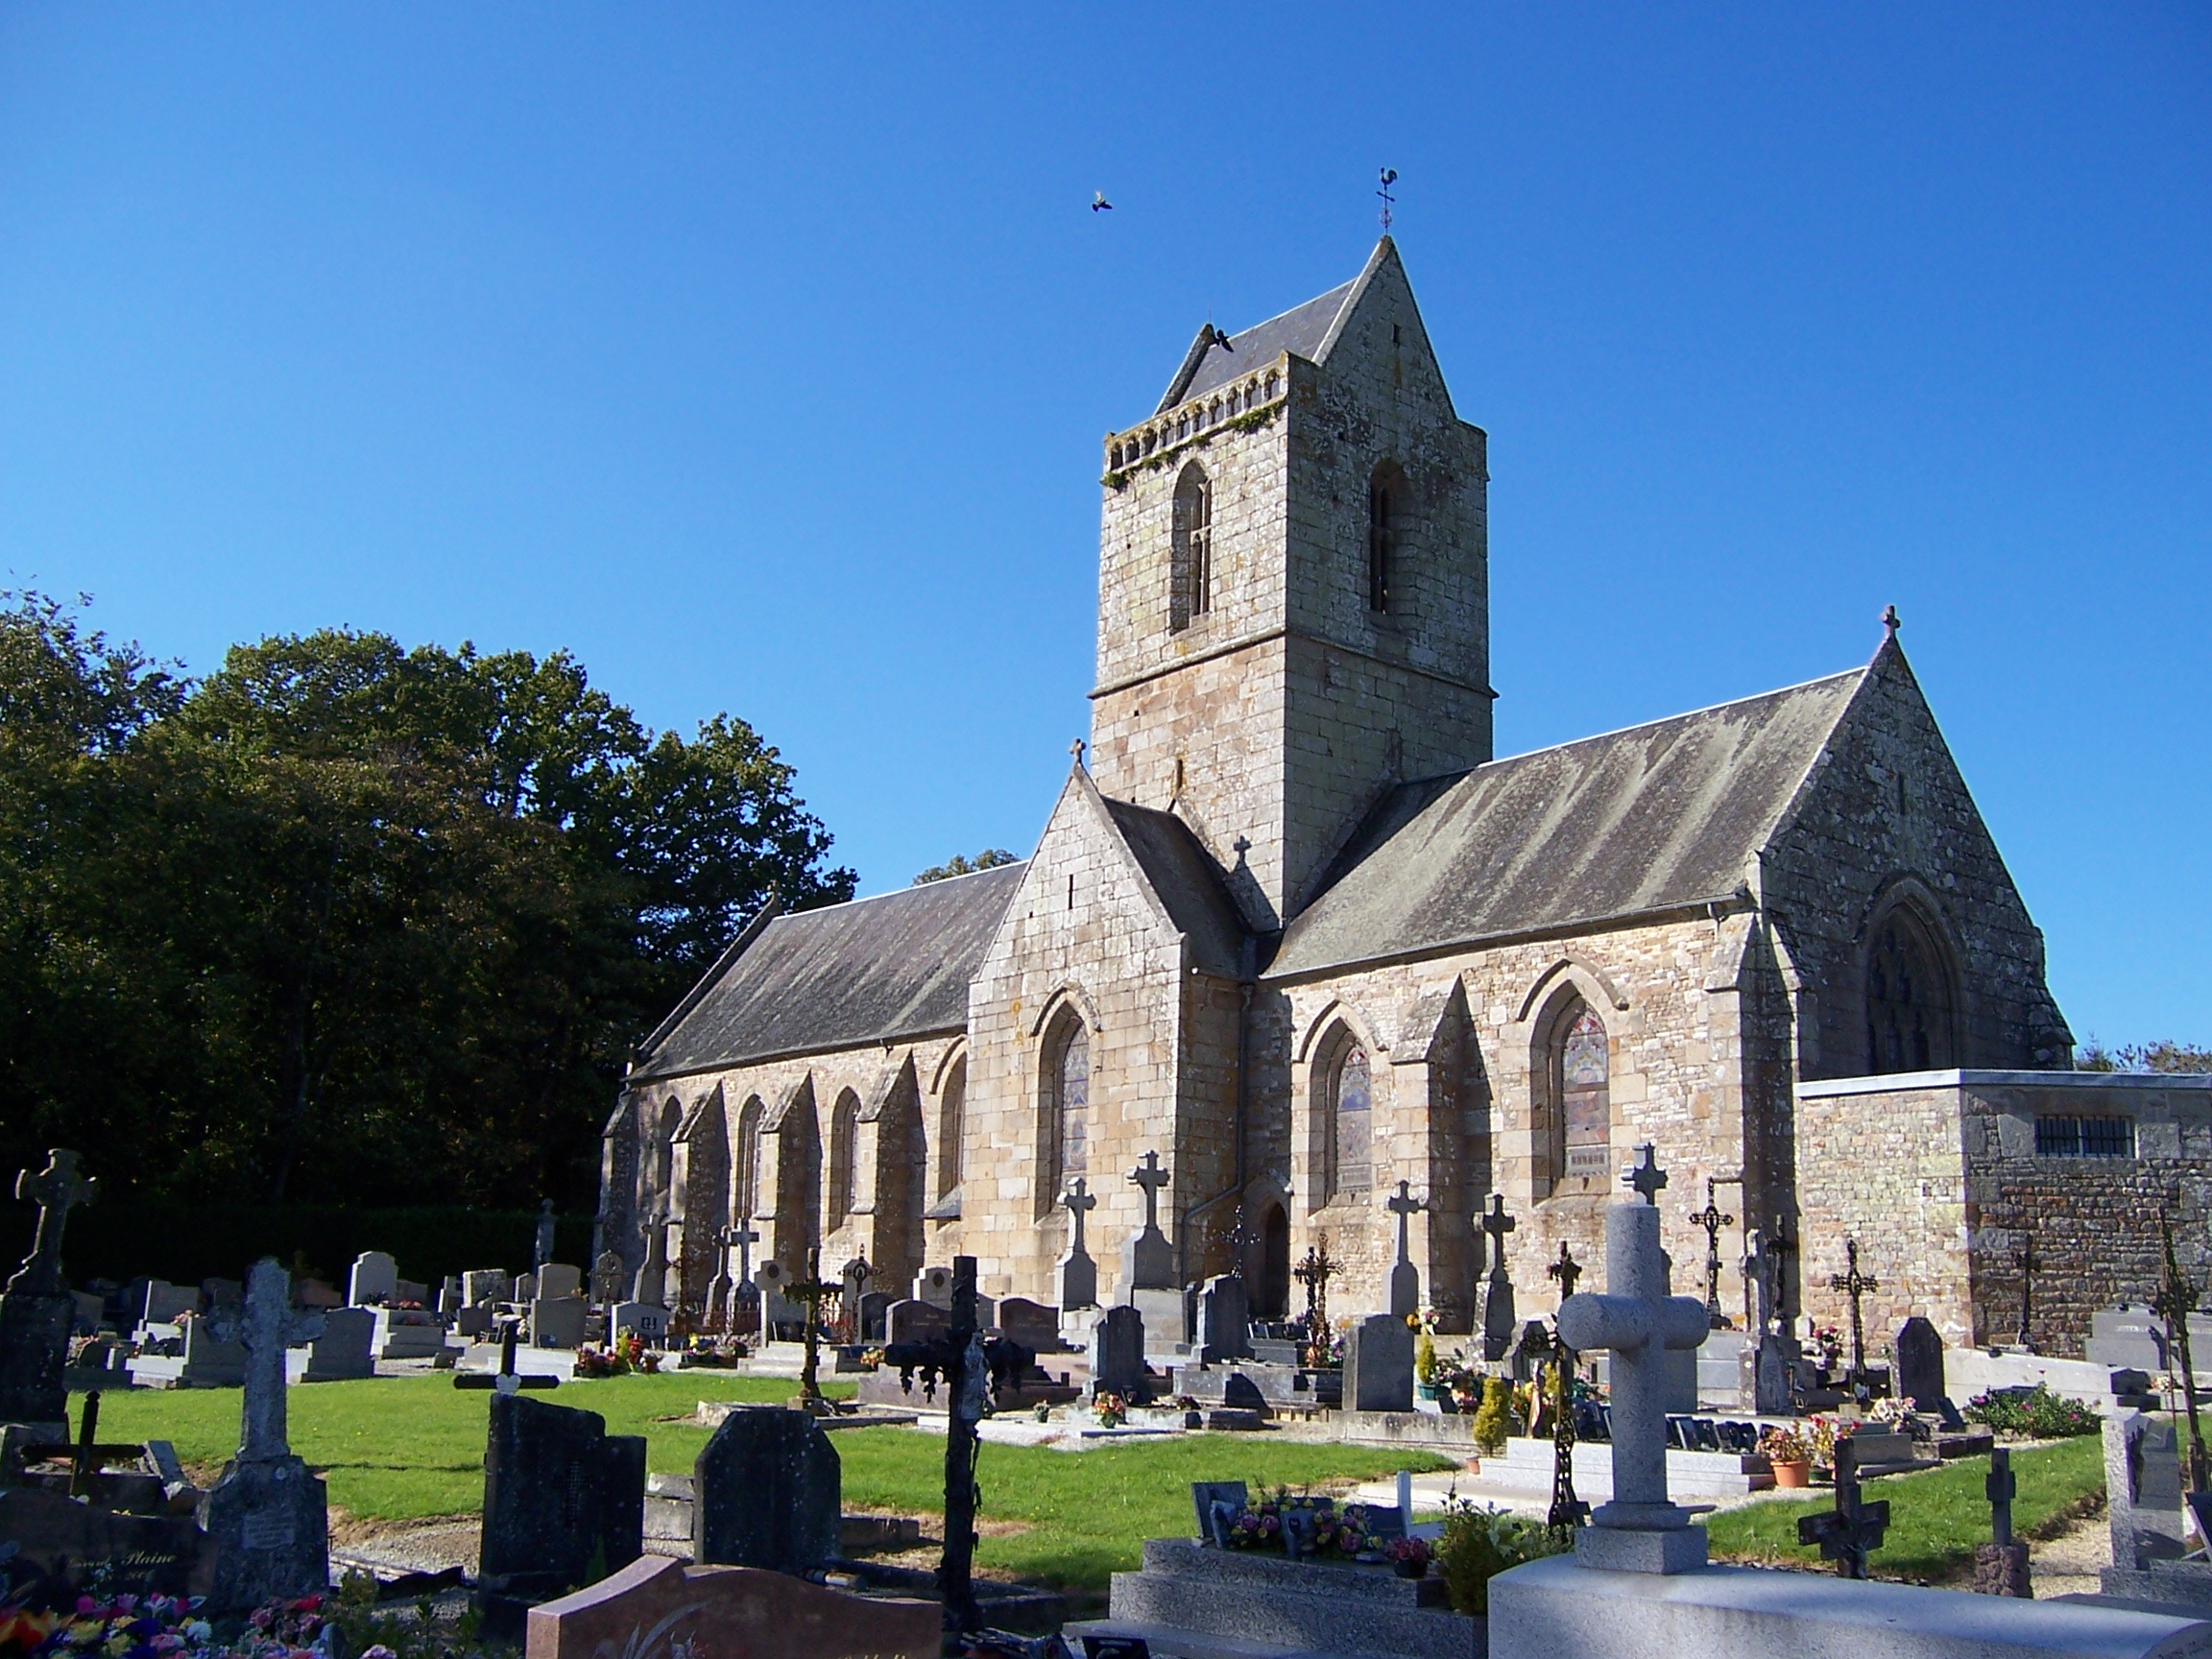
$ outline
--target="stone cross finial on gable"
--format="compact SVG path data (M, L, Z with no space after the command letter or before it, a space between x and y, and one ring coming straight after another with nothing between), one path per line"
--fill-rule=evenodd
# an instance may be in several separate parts
M243 1343L246 1350L240 1462L282 1460L289 1457L285 1354L290 1344L310 1340L323 1334L325 1318L319 1312L295 1312L291 1307L291 1274L275 1258L264 1258L251 1268L243 1306L218 1307L207 1315L210 1334L219 1341Z
M1087 742L1080 737L1071 742L1070 749L1075 768L1083 769Z
M1606 1214L1607 1276L1604 1293L1577 1293L1562 1303L1557 1318L1558 1338L1576 1353L1610 1350L1614 1497L1592 1515L1593 1526L1577 1537L1577 1557L1588 1567L1670 1574L1690 1570L1705 1563L1704 1532L1692 1525L1691 1513L1668 1500L1665 1351L1695 1349L1709 1331L1705 1308L1699 1299L1669 1295L1657 1209L1645 1202L1611 1205Z
M98 1192L98 1180L79 1173L79 1153L68 1149L50 1149L48 1165L42 1172L19 1171L13 1193L18 1200L35 1203L40 1208L33 1246L8 1288L36 1294L58 1292L62 1288L61 1247L68 1210L93 1202Z
M1640 1147L1641 1163L1623 1174L1623 1183L1636 1190L1647 1204L1656 1207L1657 1192L1668 1185L1668 1175L1656 1166L1655 1144L1647 1142Z
M1398 1262L1402 1263L1409 1262L1408 1226L1411 1214L1427 1211L1427 1200L1411 1198L1408 1181L1402 1179L1398 1184L1398 1192L1386 1201L1386 1208L1398 1216Z
M1157 1201L1159 1190L1171 1182L1170 1172L1159 1168L1157 1151L1147 1151L1140 1167L1131 1171L1127 1179L1144 1190L1146 1210L1144 1226L1148 1231L1157 1229Z
M1085 1253L1085 1233L1087 1214L1097 1206L1097 1199L1087 1191L1087 1178L1078 1176L1061 1198L1061 1203L1070 1210L1072 1220L1072 1253L1079 1254Z
M1893 639L1901 629L1901 620L1894 604L1887 605L1882 619L1886 639Z

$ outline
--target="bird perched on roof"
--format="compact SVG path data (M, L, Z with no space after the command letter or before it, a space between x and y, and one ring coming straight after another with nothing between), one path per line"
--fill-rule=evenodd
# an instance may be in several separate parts
M1091 207L1094 212L1101 210L1112 210L1113 204L1105 199L1102 191L1094 191L1094 196Z

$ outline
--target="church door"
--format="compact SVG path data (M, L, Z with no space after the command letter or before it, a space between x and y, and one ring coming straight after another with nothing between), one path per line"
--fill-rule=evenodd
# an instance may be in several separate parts
M1270 1207L1262 1223L1262 1258L1255 1308L1262 1316L1278 1320L1286 1316L1289 1286L1289 1227L1286 1212L1279 1203Z

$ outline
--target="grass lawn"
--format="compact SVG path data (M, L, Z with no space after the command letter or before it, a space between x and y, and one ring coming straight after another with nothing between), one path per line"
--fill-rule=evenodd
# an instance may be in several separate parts
M1984 1456L1960 1459L1928 1472L1881 1479L1865 1484L1868 1498L1888 1500L1891 1518L1884 1546L1871 1555L1870 1568L1877 1576L1941 1582L1971 1575L1974 1547L1989 1540L1990 1513L1984 1491L1989 1460ZM2051 1535L2100 1503L2104 1483L2102 1436L2085 1435L2044 1447L2014 1450L2011 1460L2018 1490L2012 1511L2016 1535L2025 1538ZM1833 1489L1823 1489L1804 1500L1762 1502L1707 1517L1712 1552L1716 1557L1754 1562L1821 1563L1818 1551L1796 1543L1797 1518L1833 1507Z
M982 1526L978 1568L1080 1591L1102 1592L1112 1570L1135 1568L1143 1538L1190 1532L1189 1483L1198 1479L1303 1486L1454 1467L1451 1460L1412 1452L1294 1443L1264 1436L1203 1435L1078 1454L986 1444L981 1453ZM304 1384L289 1391L289 1433L294 1450L326 1477L331 1503L356 1518L396 1522L480 1511L489 1392L456 1390L445 1376ZM649 1469L687 1473L710 1432L690 1420L700 1399L781 1401L797 1391L794 1382L696 1373L566 1384L539 1398L601 1413L611 1432L646 1434ZM941 1516L945 1441L902 1429L838 1431L846 1508ZM216 1467L237 1445L241 1395L231 1390L122 1391L102 1396L101 1431L116 1439L167 1438L186 1463ZM825 1393L850 1392L850 1385L825 1384Z

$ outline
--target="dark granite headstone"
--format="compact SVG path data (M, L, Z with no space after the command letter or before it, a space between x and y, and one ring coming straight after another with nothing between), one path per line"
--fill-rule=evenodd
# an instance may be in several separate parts
M250 1609L272 1600L323 1593L327 1587L327 1520L325 1484L297 1455L272 1458L234 1460L228 1466L201 1506L201 1520L215 1553L215 1569L207 1599L210 1610L224 1613Z
M1200 1297L1199 1326L1202 1362L1209 1364L1251 1357L1249 1296L1245 1283L1240 1275L1229 1274L1208 1280Z
M896 1299L889 1292L872 1291L863 1294L860 1300L860 1338L863 1342L882 1343L887 1341L887 1311Z
M997 1310L998 1328L1002 1335L1034 1353L1055 1351L1059 1346L1059 1310L1023 1298L1010 1297L999 1301Z
M831 1441L808 1413L781 1407L732 1410L695 1460L693 1558L700 1563L725 1563L799 1574L837 1557L840 1551L841 1462Z
M1142 1316L1135 1307L1120 1305L1108 1309L1092 1329L1091 1369L1094 1393L1113 1392L1132 1403L1141 1402L1145 1393L1144 1327Z
M1915 1315L1907 1319L1897 1332L1894 1341L1897 1397L1911 1401L1922 1409L1933 1411L1945 1394L1943 1345L1935 1326L1926 1317Z
M890 1345L926 1340L946 1334L950 1328L950 1316L946 1309L933 1303L915 1299L890 1303L885 1311L885 1340Z
M1267 1412L1269 1408L1264 1394L1249 1375L1233 1370L1223 1381L1223 1406L1228 1408Z
M13 1548L10 1559L17 1577L28 1576L27 1569L76 1590L89 1589L95 1577L108 1593L187 1595L202 1589L213 1565L211 1545L190 1515L134 1515L32 1487L0 1488L0 1538Z
M645 1444L641 1436L608 1436L600 1414L535 1400L522 1393L494 1393L490 1407L480 1578L490 1591L525 1598L553 1595L591 1581L636 1558L641 1547Z
M1221 1517L1216 1514L1216 1505L1221 1505L1233 1513L1248 1506L1248 1487L1244 1481L1219 1481L1215 1482L1191 1482L1191 1491L1199 1536L1217 1545L1225 1543L1220 1525Z
M1414 1343L1411 1331L1403 1318L1381 1313L1356 1321L1349 1334L1343 1372L1343 1407L1350 1410L1410 1412L1413 1407L1414 1377Z

